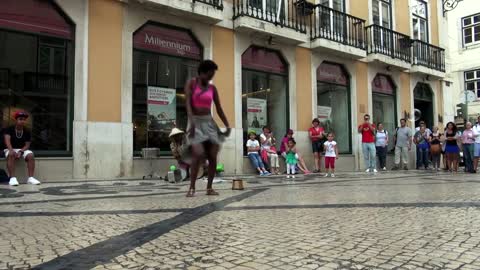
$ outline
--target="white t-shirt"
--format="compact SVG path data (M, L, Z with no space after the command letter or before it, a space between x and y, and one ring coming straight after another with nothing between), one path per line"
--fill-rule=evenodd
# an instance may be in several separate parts
M261 139L264 140L263 145L262 143L261 148L267 150L267 151L270 150L270 149L272 145L272 140L270 137L267 141L267 137L262 133L260 136Z
M478 123L473 126L473 132L475 139L475 143L480 143L480 123L479 125Z
M253 140L249 139L246 144L247 150L249 150L247 149L251 147L254 148L259 147L260 145L258 141L259 140ZM248 154L258 153L258 151L248 151Z
M327 141L324 143L325 147L325 157L336 157L335 145L336 147L337 143L334 141Z

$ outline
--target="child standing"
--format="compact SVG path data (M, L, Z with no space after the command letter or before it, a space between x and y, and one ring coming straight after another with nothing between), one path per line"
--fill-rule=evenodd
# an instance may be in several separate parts
M249 139L246 144L248 156L251 161L252 165L256 168L259 173L260 176L267 176L271 174L266 170L261 158L259 154L260 146L259 142L256 139L256 134L254 131L250 131L249 134Z
M330 177L335 177L335 162L337 158L338 160L338 150L337 143L332 139L334 139L334 135L331 131L327 136L327 140L324 144L325 154L325 164L326 172L325 177L332 176Z
M287 178L295 178L295 174L296 166L298 162L298 155L297 155L295 146L296 144L295 140L291 137L288 141L287 145L286 156L287 174Z
M433 127L433 132L430 136L429 140L430 144L430 150L432 159L433 167L434 165L434 170L438 172L440 168L440 160L442 151L442 147L441 138L442 134L439 131L438 127Z

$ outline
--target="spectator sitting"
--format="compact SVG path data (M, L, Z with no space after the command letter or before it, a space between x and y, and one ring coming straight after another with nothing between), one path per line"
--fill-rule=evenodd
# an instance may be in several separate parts
M259 154L260 146L259 142L256 139L256 135L255 131L250 131L249 134L249 139L246 144L248 156L251 161L253 167L256 168L259 173L260 176L267 176L271 174L265 168L265 166Z
M282 140L281 147L280 145L280 150L282 157L286 158L286 151L288 148L288 143L289 139L293 138L293 135L294 133L292 129L289 129L286 134ZM296 153L296 157L298 160L298 162L297 167L305 174L309 174L311 173L308 169L302 156L297 152Z
M169 136L171 142L170 147L173 156L177 161L180 167L186 171L186 177L181 181L187 181L190 176L190 161L186 154L186 139L185 132L177 128L173 128ZM205 164L204 168L204 174L200 178L206 176L207 169Z
M15 112L15 118L16 122L15 125L10 127L5 130L4 139L6 147L4 151L7 161L7 167L10 179L8 183L12 186L19 186L18 179L14 176L15 172L15 161L18 159L23 158L27 164L28 172L28 178L27 183L35 185L41 184L38 180L33 177L35 168L35 162L33 152L29 150L31 143L31 134L25 127L25 123L29 115L23 111Z

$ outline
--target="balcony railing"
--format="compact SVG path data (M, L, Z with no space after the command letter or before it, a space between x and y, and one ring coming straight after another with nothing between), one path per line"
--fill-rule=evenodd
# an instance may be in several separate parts
M437 71L445 72L445 49L430 44L419 40L413 40L413 59L412 64L426 67L432 69L439 70Z
M233 19L236 19L240 17L245 16L253 18L277 25L277 26L289 28L302 33L307 33L307 17L309 12L305 10L302 0L285 0L281 1L275 0L233 0Z
M364 33L365 29L365 20L352 16L343 12L338 11L323 5L316 5L311 16L311 36L312 40L319 38L322 38L351 46L362 49L365 49L365 37Z
M52 93L66 93L67 89L68 77L63 75L51 74L40 73L28 72L24 72L24 86L26 91L34 91L32 92L41 91L46 91Z
M370 54L375 53L381 54L410 63L411 61L411 49L412 43L410 37L401 33L393 31L393 30L376 25L371 25L366 27L367 45L367 53Z
M191 0L195 3L196 2L200 2L205 4L210 5L220 10L223 10L223 0Z

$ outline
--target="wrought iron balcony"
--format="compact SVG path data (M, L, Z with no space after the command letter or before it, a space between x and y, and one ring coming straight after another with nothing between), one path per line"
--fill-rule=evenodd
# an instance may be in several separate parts
M223 10L223 0L191 0L194 2L192 3L199 2L203 3L209 5L210 5L220 10Z
M365 20L352 16L343 12L338 11L323 5L315 5L311 17L311 39L313 40L318 38L322 38L361 49L365 49Z
M412 64L422 66L439 71L445 72L445 49L441 48L425 42L418 40L413 40L413 59Z
M308 17L311 12L304 4L306 2L302 0L284 0L280 1L276 0L233 0L233 18L234 20L240 17L249 17L276 25L282 27L289 28L301 33L307 33L307 25Z
M410 64L411 62L411 51L412 41L409 36L403 34L381 26L377 25L371 25L366 27L367 47L367 54L382 54L388 56L392 58L401 60Z

